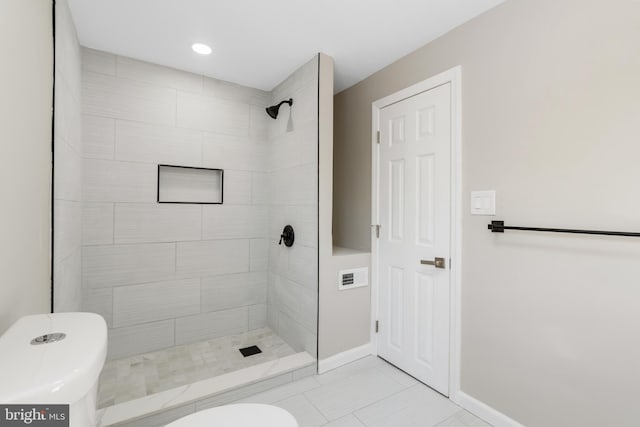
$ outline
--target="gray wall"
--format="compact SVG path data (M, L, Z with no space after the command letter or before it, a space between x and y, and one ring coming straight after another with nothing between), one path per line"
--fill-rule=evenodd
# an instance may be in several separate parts
M82 300L81 268L82 238L82 159L83 149L81 127L81 52L75 28L67 2L63 0L56 0L56 45L54 151L55 156L54 189L54 312L80 311Z
M318 59L317 55L273 90L271 100L273 104L292 97L294 101L291 112L294 129L292 133L286 131L290 111L288 106L284 105L277 120L269 120L270 213L268 319L269 326L298 351L305 350L315 356L317 348L318 249ZM295 232L295 242L291 249L277 243L286 224L293 225Z
M336 96L336 178L350 186L335 185L337 204L358 203L352 214L335 213L346 246L364 246L369 237L370 175L371 102L457 65L463 65L463 198L462 347L462 390L528 426L629 426L637 424L640 411L635 398L640 377L639 312L640 247L635 239L523 233L490 234L485 227L489 218L469 216L469 191L497 189L499 218L518 225L628 230L640 230L638 184L640 177L638 136L640 132L640 54L640 3L629 0L599 1L511 0L431 43Z
M346 290L338 290L338 278L340 270L370 266L370 254L340 248L333 246L332 224L333 178L334 80L334 60L330 57L321 53L320 58L319 93L319 246L319 334L318 347L319 370L324 370L323 360L347 350L369 343L370 322L369 317L355 311L359 309L369 313L369 306L366 300L369 294L369 287L364 287Z
M83 265L84 309L100 313L107 319L110 329L110 358L119 357L260 328L266 325L268 200L267 173L267 118L263 108L270 100L269 93L89 49L83 49L83 132L84 154ZM224 169L224 205L156 204L157 163Z
M0 333L4 332L15 320L24 315L49 312L50 306L51 236L51 139L53 80L53 38L51 1L2 0L0 4L0 54L3 59L0 69L0 156L2 162L0 169L0 190L4 207L0 212Z

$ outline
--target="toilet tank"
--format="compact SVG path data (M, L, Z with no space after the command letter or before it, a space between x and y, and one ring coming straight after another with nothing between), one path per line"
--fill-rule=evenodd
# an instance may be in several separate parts
M96 401L98 380L106 358L107 348L107 327L103 317L93 313L57 313L49 314L26 316L18 320L0 337L0 404L70 404L70 426L95 426Z

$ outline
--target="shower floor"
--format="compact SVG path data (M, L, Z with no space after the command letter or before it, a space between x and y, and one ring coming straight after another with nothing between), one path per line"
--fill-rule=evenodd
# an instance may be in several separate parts
M297 353L268 327L241 334L229 336L193 343L153 352L110 361L106 363L100 378L98 394L98 408L103 408L202 380ZM263 352L244 358L238 349L257 345Z

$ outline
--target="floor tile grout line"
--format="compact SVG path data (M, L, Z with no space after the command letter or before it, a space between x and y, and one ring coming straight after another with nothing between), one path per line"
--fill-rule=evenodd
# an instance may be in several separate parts
M312 407L318 411L327 422L328 423L332 422L333 421L329 419L325 413L320 410L313 402L312 400L308 398L305 394L307 392L316 389L314 388L301 393L299 395L303 397ZM321 384L320 387L322 386Z
M277 406L280 403L284 402L284 401L292 399L296 397L301 397L312 407L319 413L326 422L320 425L325 425L333 421L329 420L327 416L318 408L313 404L314 403L303 394L306 392L302 392L285 398L273 403Z
M338 418L337 419L347 415L352 414L360 421L364 424L360 418L354 412L362 410L380 402L403 392L413 387L418 386L421 384L425 387L429 387L419 382L409 386L405 386L394 379L388 374L383 373L381 374L385 376L404 388L398 391L379 399L372 402L362 407L356 409L348 414L345 414ZM335 382L339 382L358 375L362 375L367 372L360 372L340 379ZM314 390L309 390L301 394L304 394L314 407L313 402L305 394L309 392ZM374 371L376 367L373 367L364 369L364 371ZM328 419L327 415L318 408L317 408L323 416ZM392 366L386 362L382 361L387 365ZM322 384L323 385L328 385L332 383ZM336 420L329 420L330 423Z

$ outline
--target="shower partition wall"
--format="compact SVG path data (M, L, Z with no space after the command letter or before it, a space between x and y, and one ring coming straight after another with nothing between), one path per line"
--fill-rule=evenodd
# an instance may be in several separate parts
M276 332L297 351L306 351L313 355L317 354L318 258L318 81L319 57L316 56L273 90L271 103L275 104L286 99L293 98L292 108L282 107L277 121L270 120L268 154L271 186L269 216L270 229L269 274L267 306L269 327ZM279 237L285 225L291 225L295 232L295 243L290 249L279 243Z
M296 359L308 363L317 356L318 120L318 59L317 55L270 93L94 50L82 48L82 149L83 163L82 192L82 310L100 313L109 325L109 354L100 385L99 407L107 407L269 361L306 354ZM158 164L223 170L223 204L157 204ZM296 243L291 247L277 244L285 224L294 226ZM265 106L293 97L293 106L283 105L277 120L266 115ZM73 221L56 221L57 235L76 232ZM237 350L255 345L263 352L245 357Z

